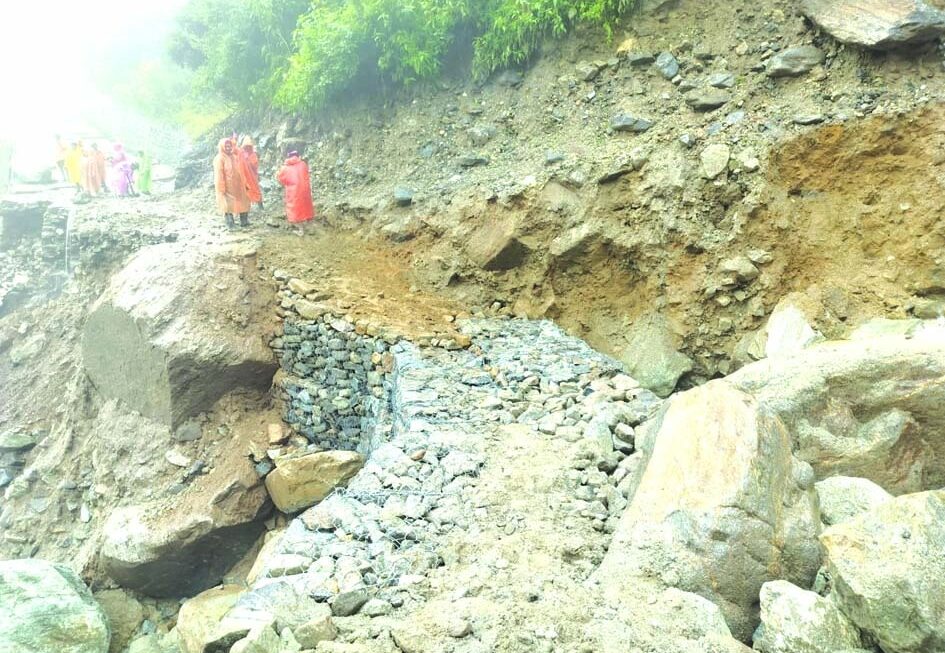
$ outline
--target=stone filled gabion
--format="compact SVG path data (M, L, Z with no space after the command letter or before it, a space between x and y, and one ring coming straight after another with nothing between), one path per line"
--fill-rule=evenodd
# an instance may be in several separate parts
M326 314L315 321L285 322L283 336L274 342L273 346L279 354L284 375L278 385L285 405L284 419L293 429L321 448L328 449L363 450L370 439L379 412L385 403L386 393L384 388L385 372L390 366L389 344L385 340L357 333L351 323Z

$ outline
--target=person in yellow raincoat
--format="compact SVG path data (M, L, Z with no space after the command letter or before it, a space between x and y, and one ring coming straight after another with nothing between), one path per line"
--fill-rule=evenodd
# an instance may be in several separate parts
M68 182L81 190L82 172L82 163L83 153L77 142L72 142L66 153L64 163Z
M247 184L244 174L244 167L233 139L225 138L218 143L218 153L213 161L216 195L218 208L224 215L227 228L231 229L235 227L233 215L238 214L240 218L240 225L244 227L249 226L248 216L250 208L250 200L247 190Z

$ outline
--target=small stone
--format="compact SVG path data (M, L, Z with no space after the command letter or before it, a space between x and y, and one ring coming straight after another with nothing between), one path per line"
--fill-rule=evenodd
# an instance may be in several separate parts
M821 114L802 114L794 117L793 122L798 125L807 126L821 123L825 121L825 116Z
M813 46L806 45L789 48L771 57L766 66L767 75L774 78L799 76L805 74L824 62L824 55L822 51Z
M685 94L685 101L691 108L697 111L704 112L717 109L732 100L731 94L726 91L719 89L698 89Z
M576 73L581 80L586 82L593 81L598 75L600 71L600 68L594 64L582 60L576 67Z
M339 617L347 617L358 613L362 607L368 602L370 598L366 590L361 589L342 593L337 595L331 605L331 610L333 615Z
M476 154L469 154L461 157L458 161L459 165L464 168L469 168L488 165L490 163L490 159L488 156Z
M467 621L462 619L458 619L451 622L448 627L447 632L450 637L458 639L466 637L472 633L472 625Z
M407 188L399 187L394 190L394 200L396 205L402 207L406 207L411 205L413 201L414 195L413 191Z
M726 145L722 144L712 144L705 148L700 156L702 163L702 172L705 177L709 179L714 179L723 173L727 169L731 154L730 148Z
M0 434L0 453L13 453L30 450L36 445L36 439L33 435L19 432L10 431Z
M674 79L679 74L680 68L676 59L671 53L663 51L656 59L655 65L665 79L670 80Z
M376 598L373 598L366 602L360 610L360 614L370 617L377 617L389 615L393 610L392 604L384 600Z
M202 430L200 424L193 420L191 420L178 427L174 434L175 440L179 442L190 442L199 440L202 435Z
M627 62L632 66L639 67L647 66L655 62L655 58L652 54L640 52L627 52L626 57Z
M744 256L737 256L722 261L719 269L724 274L728 274L735 275L736 279L741 282L748 282L757 278L760 274L758 270L748 257Z
M176 450L168 450L165 454L165 458L167 462L175 466L183 468L189 467L191 463L191 459L182 453Z
M288 283L289 290L298 295L305 296L318 291L316 286L301 279L293 278Z
M614 131L621 132L627 132L642 133L647 131L653 126L653 122L649 120L629 114L621 113L613 117L611 121L611 127Z
M735 77L732 73L724 72L711 74L707 81L710 86L715 88L724 89L732 88L735 84Z

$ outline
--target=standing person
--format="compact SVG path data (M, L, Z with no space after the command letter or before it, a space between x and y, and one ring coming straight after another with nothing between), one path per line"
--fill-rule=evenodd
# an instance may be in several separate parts
M133 169L130 161L121 143L116 143L113 147L113 153L111 161L111 184L113 192L120 197L126 197L134 194L134 190L132 182Z
M255 143L251 137L245 136L242 141L240 151L240 156L241 162L244 167L244 177L246 181L247 193L251 201L259 204L261 209L263 205L261 190L259 183L259 172L258 174L259 160L258 156L255 150Z
M297 232L300 237L305 234L304 224L314 219L315 213L313 204L309 170L308 166L300 157L297 151L288 152L288 157L278 174L278 182L285 187L285 205L288 222L297 226Z
M86 192L90 195L96 196L102 192L104 180L104 166L100 166L99 161L100 156L104 165L104 159L102 154L98 149L97 145L93 142L90 147L86 152L83 162L83 185Z
M236 151L235 139L225 138L218 143L218 153L213 161L216 195L218 208L224 215L227 229L234 229L234 214L239 214L241 226L249 226L248 216L250 208L250 201L246 188L246 182L240 156Z
M151 189L152 162L150 155L143 150L139 150L138 155L138 166L136 178L137 182L137 188L139 192L146 195L150 195Z
M98 144L93 142L91 146L91 160L90 165L94 166L94 171L95 177L100 185L101 191L107 193L109 190L106 183L107 171L107 164L105 154L99 149Z
M56 144L56 166L61 176L62 181L68 181L68 176L66 171L65 162L68 149L65 143L62 139L60 135L56 134L55 136Z
M77 142L72 142L65 155L64 165L66 173L66 180L81 191L82 166L82 151Z

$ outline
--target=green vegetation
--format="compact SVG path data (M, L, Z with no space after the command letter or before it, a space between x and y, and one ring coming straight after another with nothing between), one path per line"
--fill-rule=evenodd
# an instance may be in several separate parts
M291 110L316 109L361 81L376 89L407 85L438 76L451 53L472 49L471 71L479 79L503 67L528 61L546 38L562 36L578 25L593 26L611 34L616 21L633 9L638 0L192 0L180 18L171 45L171 55L176 63L197 72L196 86L201 92L216 94L229 103L244 106L274 105Z

